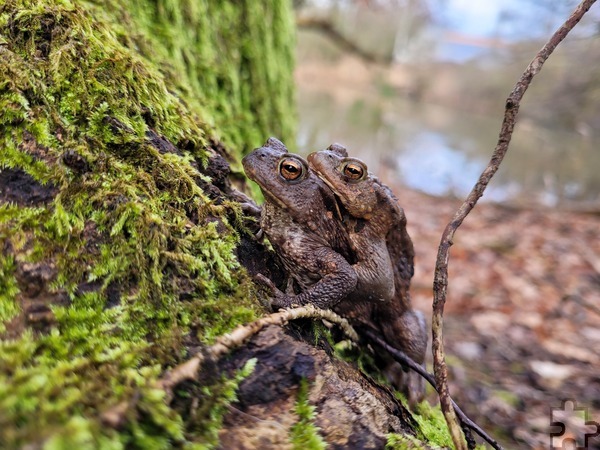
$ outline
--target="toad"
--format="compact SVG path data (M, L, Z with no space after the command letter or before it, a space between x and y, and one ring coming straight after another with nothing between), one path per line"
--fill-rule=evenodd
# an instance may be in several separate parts
M381 247L387 248L395 290L389 301L374 302L372 313L371 322L377 324L387 342L403 351L418 363L423 364L427 345L427 332L425 320L421 312L413 310L409 292L410 280L414 272L414 249L406 228L406 217L391 190L370 173L366 165L358 159L349 157L345 147L334 143L329 149L310 154L308 158L309 165L315 172L334 192L344 214L343 220L348 234L352 249L359 264L375 267L381 267ZM415 373L411 372L408 380L393 382L404 387L411 403L418 401L424 396L424 383L421 377ZM397 371L392 377L403 378L403 374Z
M330 189L310 170L306 161L299 156L289 153L285 145L275 138L269 138L266 143L243 158L242 163L247 176L259 185L265 199L262 208L260 222L261 228L280 257L289 275L288 285L285 292L281 292L267 279L262 277L261 281L270 287L273 294L272 305L275 309L299 305L311 304L324 309L332 308L356 288L357 276L351 265L352 259L347 234L340 219L335 198Z

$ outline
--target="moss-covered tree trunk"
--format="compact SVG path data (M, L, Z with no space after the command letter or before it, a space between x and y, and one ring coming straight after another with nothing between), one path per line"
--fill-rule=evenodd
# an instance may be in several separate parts
M224 332L263 313L240 261L256 254L257 244L245 235L243 214L230 183L230 164L236 172L241 154L273 135L291 142L294 125L292 96L293 30L289 0L252 1L190 0L5 0L0 9L0 448L161 448L194 444L201 448L218 445L220 430L234 430L243 422L244 437L254 429L252 420L230 417L221 423L244 372L241 368L252 355L242 352L230 362L220 362L200 384L182 386L175 400L167 401L155 382L166 369L180 363ZM274 370L274 393L294 389L298 396L277 404L290 407L288 434L271 442L323 444L311 424L313 415L304 379L317 381L321 394L341 398L379 399L365 410L381 415L375 439L360 418L344 418L355 424L343 434L330 427L331 442L363 433L365 441L385 445L386 434L407 428L398 418L403 410L389 395L376 390L357 373L340 375L351 369L303 347L299 351L281 335L268 330L257 339L277 355L287 355ZM125 403L120 423L103 423L103 413ZM337 373L336 389L316 376L317 366ZM261 405L280 399L258 388ZM252 403L258 389L247 383L244 401ZM361 395L335 392L344 386L350 380ZM238 446L242 438L221 432L221 437ZM278 412L267 406L267 416ZM336 403L327 406L336 414ZM320 426L327 428L327 415Z
M248 296L247 281L234 254L239 232L234 225L241 215L238 204L228 199L226 153L232 160L270 135L293 137L292 80L293 27L290 6L286 0L223 2L219 0L138 0L128 1L10 0L0 3L0 337L0 448L44 443L131 444L147 448L164 442L185 441L181 417L158 396L144 390L164 369L186 357L190 341L203 342L256 315L257 306ZM97 419L101 411L137 394L148 417L119 432L101 427Z

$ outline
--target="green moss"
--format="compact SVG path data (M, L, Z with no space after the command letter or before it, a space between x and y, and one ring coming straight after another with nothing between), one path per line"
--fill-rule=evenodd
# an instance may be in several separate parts
M249 0L232 3L215 1L163 0L152 2L136 0L130 3L128 15L124 19L135 23L141 35L134 35L128 30L119 30L123 38L132 40L143 55L156 55L169 64L160 68L171 85L180 89L189 106L202 105L211 112L202 118L216 128L219 138L231 148L245 152L261 144L267 136L276 135L288 140L293 137L295 118L292 86L293 48L290 44L293 40L294 27L290 1L273 1L267 9L260 3Z
M454 446L442 412L439 406L432 406L426 401L417 405L416 410L412 411L413 418L417 421L419 428L417 437L412 437L407 435L389 434L385 449L396 450L402 450L426 448L449 448L453 450ZM485 445L478 445L477 449L486 449Z
M213 153L210 147L216 141L237 156L275 134L289 140L293 132L291 61L293 46L291 4L283 0L230 2L177 0L137 1L6 0L0 7L0 168L21 169L52 194L50 202L31 205L0 204L0 249L11 249L0 257L0 338L17 318L26 330L11 330L13 339L0 339L0 448L13 448L41 442L49 448L161 448L189 443L189 423L151 387L165 369L187 358L183 340L188 334L206 344L238 324L256 318L257 307L248 294L250 282L233 254L238 241L239 208L227 201L218 204L207 197L198 184L210 180L202 173ZM22 292L14 272L25 264L43 266L52 277L42 294ZM119 432L100 425L99 414L124 400L134 400L140 415L130 414L127 427ZM28 328L27 296L50 305L55 321L40 334ZM177 146L164 152L157 149L153 135ZM216 412L210 408L204 411L209 424ZM80 163L68 164L67 155Z
M19 291L13 272L14 272L14 258L10 255L0 255L0 333L4 332L6 329L5 323L15 317L18 313L20 309L18 304L15 299ZM0 207L0 216L2 212Z
M431 406L426 400L418 405L416 410L413 414L413 416L419 425L421 434L420 438L426 442L431 446L454 448L450 434L442 412L440 408Z
M307 380L303 379L300 384L297 401L295 407L295 412L299 420L292 427L290 431L290 439L292 446L295 450L320 450L324 449L328 446L319 433L319 428L315 426L313 422L316 415L314 406L310 404L308 397L309 389L309 385Z
M417 449L430 448L430 446L426 446L423 441L409 435L401 435L392 433L388 435L386 446L386 450L410 450Z
M199 449L211 449L217 447L219 442L219 432L222 426L223 418L229 411L229 405L237 401L237 390L240 383L252 373L256 365L257 359L251 359L246 362L243 368L237 371L232 378L227 378L223 377L219 382L211 385L202 387L200 394L197 395L202 401L192 414L196 418L192 422L187 431L187 440L191 443L190 448Z

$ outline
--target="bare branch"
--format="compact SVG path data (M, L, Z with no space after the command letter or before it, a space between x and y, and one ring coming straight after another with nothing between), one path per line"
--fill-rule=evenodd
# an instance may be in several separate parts
M554 34L534 58L524 72L506 101L504 117L498 141L490 161L472 190L443 232L438 252L433 287L434 293L432 329L432 342L435 378L439 393L442 410L451 433L454 444L457 450L462 450L466 448L463 440L449 393L447 381L448 373L444 355L442 326L443 322L443 312L447 294L449 249L453 243L454 234L465 218L473 208L496 172L506 153L511 139L522 97L529 86L533 78L541 69L545 61L595 2L595 0L583 0L567 20Z
M208 348L205 352L199 353L186 362L177 366L166 373L160 381L159 386L170 394L173 388L184 381L197 379L200 365L207 357L217 359L241 345L268 325L275 325L284 326L290 321L304 318L323 319L336 324L343 330L346 335L356 342L358 341L358 336L355 331L346 320L329 310L321 310L309 304L302 307L282 310L259 319L249 324L239 326L231 332L218 338L215 344Z

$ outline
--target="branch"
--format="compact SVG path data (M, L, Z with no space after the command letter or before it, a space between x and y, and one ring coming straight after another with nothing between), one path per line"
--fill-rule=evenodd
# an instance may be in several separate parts
M369 339L384 349L398 362L408 367L420 375L438 392L439 392L433 375L426 371L427 370L403 352L391 346L386 342L370 330L366 330L365 333ZM496 450L502 450L502 447L482 429L468 417L452 399L450 399L454 409L463 425L473 430L487 442Z
M218 359L244 343L268 325L275 325L284 326L290 321L304 318L323 319L338 325L351 340L358 342L358 336L354 329L350 326L347 320L342 318L332 311L319 309L310 304L302 307L282 310L259 319L249 324L239 326L231 332L218 338L215 344L208 348L205 352L199 353L186 362L175 367L165 374L158 384L160 388L171 394L174 387L186 380L197 380L200 366L204 360L208 358Z
M337 30L331 20L317 17L306 17L298 16L296 19L296 24L297 28L312 29L319 31L329 37L333 42L339 46L342 51L357 55L367 63L375 63L386 64L391 62L391 58L376 55L364 50Z
M358 342L359 338L356 332L350 325L347 320L341 317L332 311L319 309L311 305L306 305L302 307L282 310L259 319L251 323L239 326L229 333L219 337L214 344L203 351L198 353L185 362L166 372L162 378L154 386L165 391L168 402L172 398L174 387L185 381L198 380L201 373L200 369L203 362L209 359L217 359L243 344L268 325L276 325L283 326L292 320L308 318L315 319L324 319L339 326L346 335L354 342ZM134 402L124 401L112 407L101 415L102 422L115 428L122 426L126 419L128 413Z
M453 237L455 232L483 194L489 182L498 169L508 149L522 98L533 78L541 69L544 63L558 45L581 19L596 0L583 0L567 20L554 34L534 58L524 72L506 101L504 117L498 141L489 163L480 176L476 184L443 232L438 251L433 287L434 291L432 330L432 344L435 378L439 391L441 406L455 446L457 450L465 450L465 444L463 440L449 393L447 381L448 373L444 355L442 327L443 323L443 312L447 294L449 249L453 243Z

